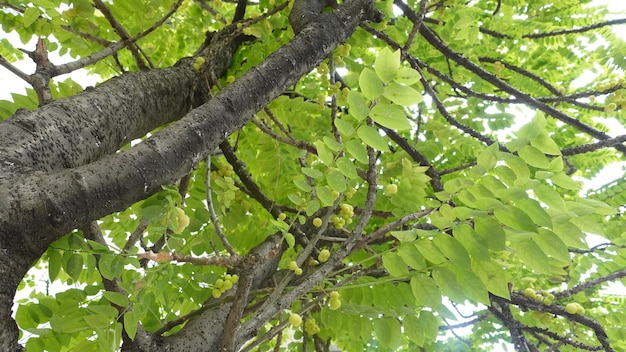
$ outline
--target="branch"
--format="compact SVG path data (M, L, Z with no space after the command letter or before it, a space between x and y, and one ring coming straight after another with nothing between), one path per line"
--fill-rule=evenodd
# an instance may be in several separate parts
M129 50L134 58L140 70L148 69L139 53L140 50L136 43L130 40L131 37L113 15L106 5L104 4L103 0L93 0L96 8L100 10L111 26L124 42L127 43ZM153 66L150 62L151 68Z
M469 70L496 87L516 97L521 101L569 125L598 139L603 140L611 137L607 134L591 127L536 99L527 94L520 91L499 79L495 76L448 47L441 39L437 37L433 31L426 26L422 26L419 31L425 39L434 47L447 57ZM615 148L626 154L626 147L618 144Z

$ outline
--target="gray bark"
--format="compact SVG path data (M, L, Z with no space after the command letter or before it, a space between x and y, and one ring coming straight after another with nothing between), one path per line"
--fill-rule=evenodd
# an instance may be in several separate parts
M128 206L160 190L162 185L171 184L188 173L192 168L229 135L241 127L258 111L316 66L351 35L360 21L372 18L375 13L371 0L346 0L337 10L316 17L316 21L301 29L295 38L206 103L187 113L195 74L188 61L172 68L124 75L74 97L53 102L34 112L21 112L0 125L0 231L0 351L20 350L15 322L10 318L12 301L17 285L34 261L38 259L50 243L66 233ZM220 341L229 306L224 305L195 317L183 330L170 337L160 338L143 332L124 349L138 351L216 351ZM114 153L121 145L167 122L178 120L142 143L120 153ZM272 273L275 261L269 260L254 273L261 278ZM274 248L266 243L257 249L262 252ZM246 341L237 341L238 348ZM252 336L249 331L240 336Z

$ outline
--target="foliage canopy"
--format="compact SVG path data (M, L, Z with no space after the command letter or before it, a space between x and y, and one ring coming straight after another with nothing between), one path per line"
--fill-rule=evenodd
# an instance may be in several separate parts
M185 176L108 213L106 203L86 203L108 215L69 225L70 233L54 237L19 286L30 294L17 302L15 316L26 351L115 351L124 348L156 351L190 337L191 324L211 317L219 348L268 351L277 348L327 351L331 343L347 351L445 351L496 350L507 343L522 351L626 350L626 300L604 290L609 283L626 283L626 223L622 214L626 198L626 184L620 179L590 192L581 187L610 164L623 160L625 135L611 134L611 128L624 128L624 93L625 42L614 34L626 21L587 1L507 0L445 1L375 1L383 21L362 21L346 42L326 49L333 52L265 106L250 106L256 113L247 124L201 155L175 155L194 166ZM33 86L24 94L13 92L11 101L0 101L0 130L7 130L20 115L62 100L69 107L85 88L71 78L48 80L81 68L111 84L87 89L97 93L122 82L112 77L187 67L188 85L172 81L173 90L189 91L191 98L176 102L187 116L168 116L141 132L141 142L130 143L123 129L108 124L100 127L101 138L121 140L110 161L144 144L159 148L159 138L183 123L193 130L193 108L205 101L218 100L231 84L244 99L265 90L245 91L248 72L263 72L271 55L295 42L330 15L350 6L366 8L368 1L354 0L327 7L295 34L288 15L307 2L171 0L86 1L11 0L0 3L2 31L19 35L22 44L2 39L0 63ZM32 76L11 65L27 57L20 48L34 38L41 38L30 56L38 67ZM206 68L230 59L200 48L228 51L228 40L236 37L237 47L223 72ZM105 156L41 170L35 166L25 172L53 173L85 166ZM76 60L64 65L48 62L48 51ZM164 170L172 166L165 156L152 162ZM286 55L285 71L303 64ZM188 344L190 350L217 350L204 346ZM47 272L46 290L40 280L40 271ZM275 77L267 75L267 89L271 91ZM153 94L150 85L137 96ZM112 101L97 109L115 109ZM65 284L58 294L47 290Z

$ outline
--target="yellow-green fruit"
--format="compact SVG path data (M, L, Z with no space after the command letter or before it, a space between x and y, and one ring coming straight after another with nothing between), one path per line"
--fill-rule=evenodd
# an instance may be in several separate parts
M312 220L312 224L316 227L321 227L322 225L322 219L318 217L317 217Z
M524 296L528 298L534 298L536 294L536 291L533 289L529 287L524 290Z
M278 217L279 220L285 220L286 218L286 214L284 213L280 213Z
M222 279L217 279L215 283L215 287L218 288L222 288L224 285L224 280Z
M213 289L212 292L212 296L215 298L219 298L221 296L222 292L220 289Z
M205 58L200 56L201 57L196 57L195 61L194 62L193 67L195 71L199 71L202 67L202 66L206 61L206 59Z
M385 189L385 193L389 195L392 195L397 193L397 185L393 184L388 184Z
M293 271L295 271L298 267L298 266L296 261L290 261L288 265L288 268Z
M552 304L553 301L554 300L548 297L544 297L542 302L547 305L548 305Z
M233 283L229 280L228 280L224 282L224 284L223 288L226 290L231 289L233 285Z
M303 271L301 268L297 268L294 270L294 274L296 275L300 275L304 272Z
M320 329L315 320L315 319L310 318L312 319L307 320L305 324L305 330L307 334L312 335L319 333Z
M190 218L186 215L183 209L176 207L176 214L177 224L178 224L177 228L173 229L175 233L180 233L188 226L190 222Z
M232 274L230 281L234 284L238 282L239 280L239 276L235 274L233 276Z
M576 314L580 305L576 303L568 303L565 308L566 312L570 314Z
M339 299L340 295L339 292L335 291L332 291L330 294L330 296L331 300L335 300Z
M332 299L331 297L330 304L330 309L335 310L341 307L341 301L338 299Z
M289 323L295 327L297 327L301 325L302 324L302 320L301 316L295 313L291 313L289 319Z
M330 253L328 249L323 249L318 256L318 260L323 263L327 261L329 259L330 255Z
M230 74L227 78L227 82L231 83L235 81L235 77L231 75Z
M585 309L582 306L578 305L577 309L576 314L581 315L583 315L585 313Z

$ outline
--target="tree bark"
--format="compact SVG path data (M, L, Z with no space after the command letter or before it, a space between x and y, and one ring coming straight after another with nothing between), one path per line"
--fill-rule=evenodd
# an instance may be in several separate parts
M38 259L50 243L72 230L116 211L120 211L158 191L162 185L172 183L183 176L229 135L244 125L252 116L316 66L352 34L362 20L380 19L370 0L346 0L337 10L319 16L296 35L294 39L222 91L219 95L188 113L192 88L196 74L189 59L172 68L123 75L73 97L53 102L34 112L20 112L0 125L0 189L4 190L0 202L0 351L22 350L17 341L18 329L11 316L12 301L18 284L33 262ZM199 315L173 336L161 338L141 333L125 350L148 351L214 351L219 345L230 306L226 304ZM161 125L173 121L177 121L145 141L123 152L115 153L119 147ZM268 260L269 268L261 265L255 275L255 285L274 272L276 261ZM256 250L262 252L276 247L271 237ZM237 350L245 341L235 341ZM240 335L251 336L249 332Z

